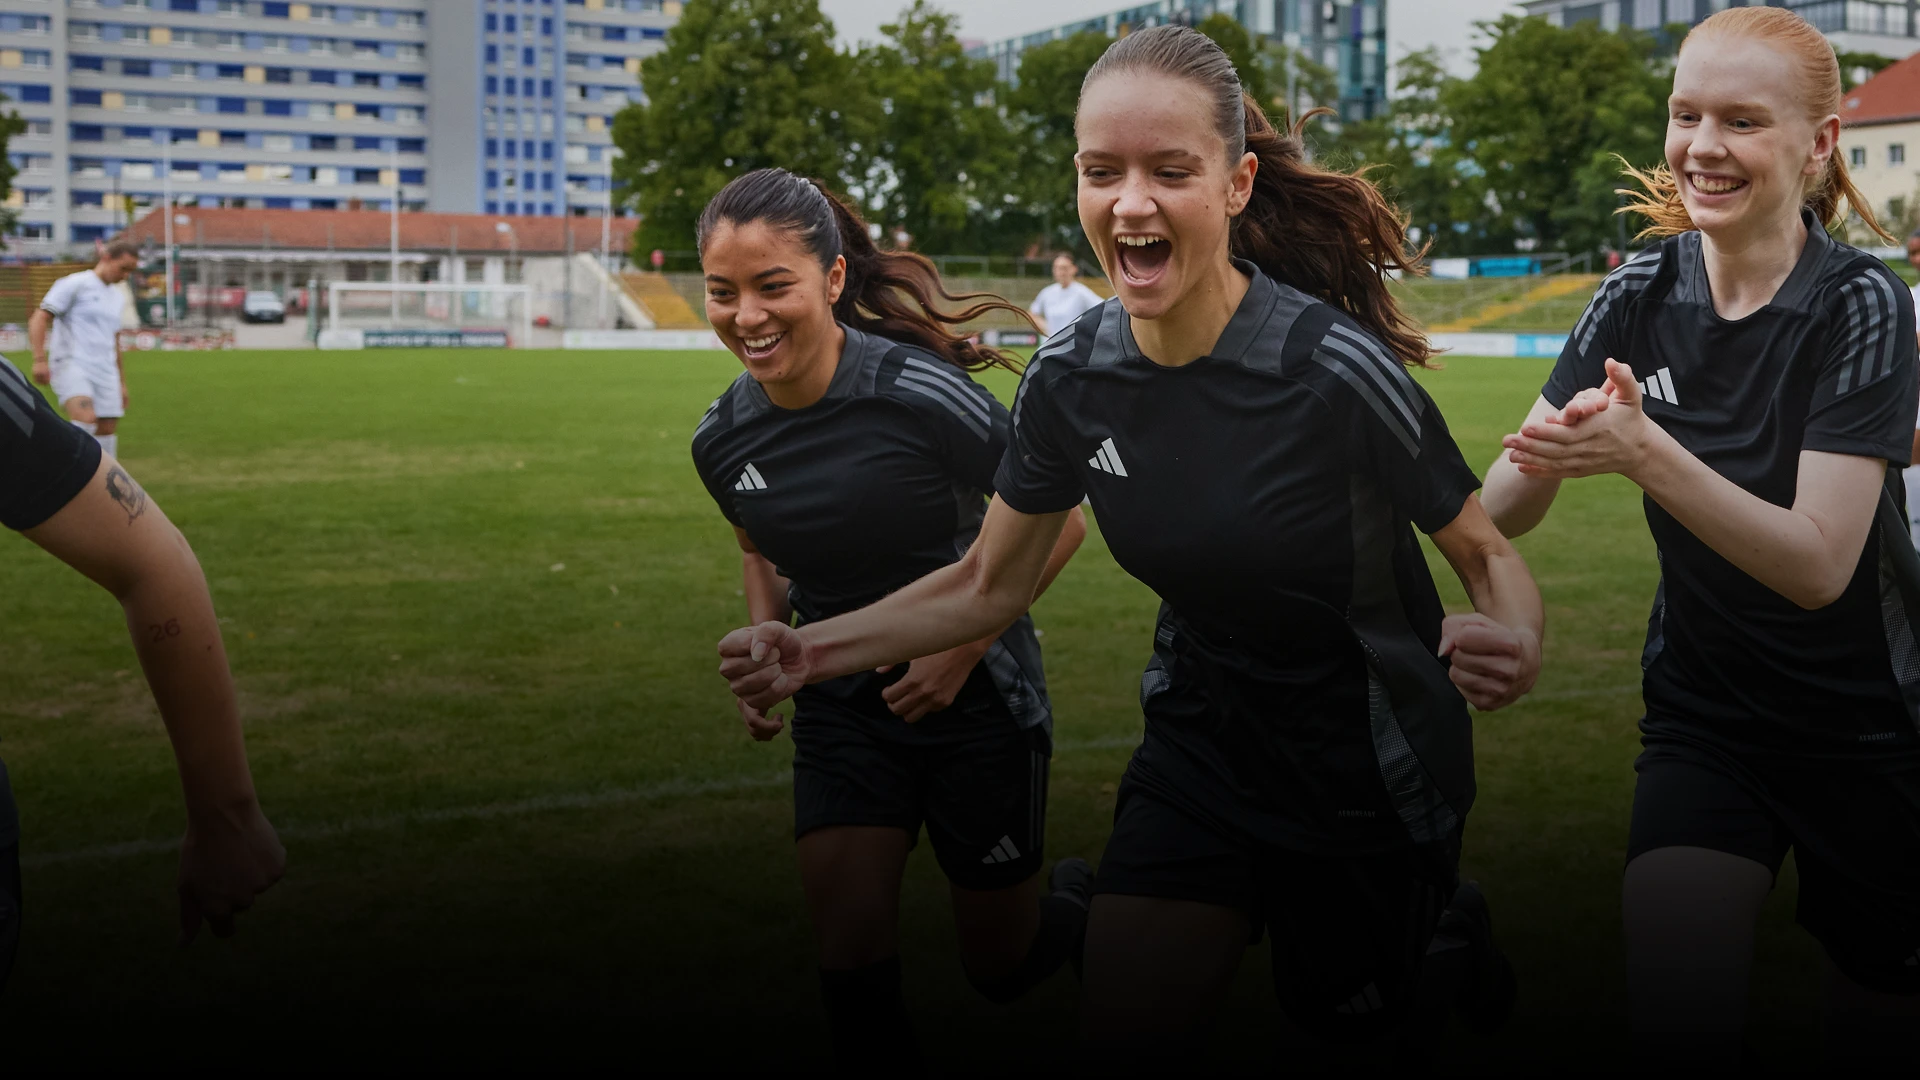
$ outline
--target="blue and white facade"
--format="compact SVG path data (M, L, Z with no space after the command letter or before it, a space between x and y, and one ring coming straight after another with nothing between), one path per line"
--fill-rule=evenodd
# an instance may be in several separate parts
M297 209L389 208L397 196L402 209L550 216L602 214L611 203L611 116L639 94L638 69L679 15L678 0L369 0L347 4L239 0L0 0L0 91L30 125L8 148L18 169L12 203L20 222L8 254L36 257L87 249L125 224L161 201L164 175L178 201L204 206Z
M1671 25L1692 26L1729 7L1750 6L1784 7L1801 15L1830 39L1838 51L1872 53L1900 60L1920 50L1920 4L1910 0L1521 0L1520 6L1530 15L1544 17L1556 25L1571 26L1591 19L1610 31L1626 27L1653 32Z

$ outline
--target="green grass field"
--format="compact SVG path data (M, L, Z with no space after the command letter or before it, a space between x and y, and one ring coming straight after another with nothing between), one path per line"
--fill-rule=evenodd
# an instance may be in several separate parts
M132 356L123 460L191 539L208 572L240 687L258 788L289 849L289 872L227 942L172 943L172 866L182 815L165 740L111 598L13 534L0 535L0 743L21 804L29 906L26 941L0 1016L8 1061L495 1062L527 1058L720 1068L826 1064L813 961L791 852L788 741L748 741L714 672L714 641L744 619L735 547L687 460L692 424L738 368L727 354L429 352L233 353ZM1516 1023L1492 1040L1455 1032L1441 1054L1452 1068L1611 1067L1624 1048L1617 894L1636 750L1637 657L1655 570L1635 491L1613 478L1571 484L1549 522L1523 542L1550 609L1546 672L1529 700L1477 721L1481 796L1466 837L1466 872L1483 883L1524 984ZM1099 856L1121 770L1138 735L1137 676L1149 648L1154 598L1115 566L1096 532L1038 608L1058 721L1049 854ZM985 1004L963 983L941 878L924 844L906 882L903 951L911 1002L930 1062L964 1071L1069 1053L1075 985L1064 973L1009 1010ZM1793 927L1790 871L1767 909L1751 1021L1758 1060L1792 1065L1813 1052L1818 948ZM1459 358L1425 377L1472 462L1485 462L1537 393L1544 362ZM1299 1055L1272 1001L1264 946L1251 951L1215 1041L1222 1061L1266 1068Z

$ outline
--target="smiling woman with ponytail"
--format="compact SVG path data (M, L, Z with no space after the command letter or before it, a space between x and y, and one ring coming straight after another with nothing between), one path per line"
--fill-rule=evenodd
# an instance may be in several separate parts
M1401 218L1367 181L1308 163L1298 129L1280 134L1247 97L1220 47L1191 29L1159 26L1114 43L1086 75L1076 119L1079 218L1117 296L1054 332L1025 370L986 523L963 559L857 612L794 629L778 621L735 632L721 643L722 672L751 707L765 707L814 683L955 645L1025 610L1066 518L1088 497L1116 560L1164 600L1140 688L1146 733L1124 776L1088 922L1081 1018L1084 1049L1120 1070L1187 1065L1249 942L1271 931L1274 986L1291 1020L1329 1042L1391 1043L1409 1035L1417 1002L1462 1006L1475 1028L1497 1028L1513 1004L1512 972L1493 944L1484 899L1457 879L1461 836L1474 791L1469 708L1500 709L1529 690L1539 668L1542 609L1527 568L1479 509L1473 477L1427 391L1409 375L1432 351L1389 294L1385 275L1409 263ZM1425 531L1460 576L1475 613L1445 614L1414 531Z
M1829 237L1849 206L1869 230L1891 241L1849 176L1840 152L1841 73L1831 45L1815 27L1783 8L1737 7L1711 16L1685 38L1674 74L1663 166L1627 173L1642 186L1628 205L1660 240L1604 280L1525 422L1488 473L1487 504L1504 532L1518 536L1545 517L1563 480L1614 472L1641 486L1660 571L1643 657L1644 714L1623 889L1630 1019L1640 1058L1659 1071L1715 1072L1738 1068L1758 917L1789 849L1798 865L1798 920L1821 942L1829 962L1827 1036L1836 1064L1911 1072L1920 1001L1920 651L1914 646L1920 577L1897 570L1912 563L1899 470L1910 463L1917 405L1915 317L1909 290L1882 260Z
M746 367L694 432L693 461L742 551L743 590L751 620L810 624L863 606L959 559L975 540L1008 438L1008 411L965 373L1012 361L969 340L963 327L994 309L1026 314L995 295L951 295L925 257L877 249L858 213L816 181L765 168L733 180L705 208L697 227L710 324ZM1039 897L1052 718L1036 630L1025 609L1070 558L1085 532L1077 509L1045 551L1025 603L966 639L850 672L791 694L796 849L820 957L820 980L835 1055L843 1073L917 1074L918 1052L903 996L897 925L902 873L923 826L950 885L963 969L978 990L995 1003L1016 999L1077 954L1084 930L1090 869L1082 859L1060 859ZM786 729L771 700L736 704L749 736L765 742Z

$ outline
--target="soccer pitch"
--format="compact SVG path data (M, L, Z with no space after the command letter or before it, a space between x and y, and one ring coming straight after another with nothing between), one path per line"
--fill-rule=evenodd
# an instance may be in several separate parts
M715 671L714 641L744 620L737 549L688 461L691 428L739 367L727 353L367 352L131 354L124 461L197 548L224 624L262 802L288 845L288 872L228 941L173 945L173 874L182 810L165 740L112 598L11 533L0 533L0 740L21 807L28 912L22 954L0 1012L8 1062L74 1065L97 1058L214 1061L227 1046L288 1064L404 1059L456 1064L531 1059L710 1068L828 1063L810 940L792 855L788 740L750 742ZM1638 656L1656 571L1635 488L1608 477L1569 484L1549 522L1521 541L1549 607L1545 671L1528 700L1476 721L1480 795L1466 834L1465 873L1483 884L1522 985L1516 1022L1491 1040L1456 1030L1440 1054L1449 1067L1610 1066L1625 1049L1617 894L1637 746ZM1140 731L1137 680L1150 646L1155 599L1114 565L1095 524L1086 546L1036 608L1057 717L1047 855L1099 858L1121 771ZM1070 1056L1075 984L1066 972L1007 1010L986 1004L966 986L955 951L944 882L925 843L911 861L902 914L907 992L929 1063L966 1071ZM1806 1061L1817 1029L1818 948L1792 925L1791 869L1765 912L1750 1025L1759 1061ZM1545 362L1456 358L1423 377L1473 464L1482 467L1537 394ZM1298 1059L1272 999L1264 945L1251 951L1214 1041L1223 1061L1266 1066ZM1462 606L1459 584L1435 556L1443 596ZM1004 400L1013 379L987 378Z

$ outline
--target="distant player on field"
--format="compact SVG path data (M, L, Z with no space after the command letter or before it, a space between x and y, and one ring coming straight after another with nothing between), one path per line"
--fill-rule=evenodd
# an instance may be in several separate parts
M34 358L32 371L35 381L51 387L71 423L95 437L109 456L117 453L117 422L124 414L127 401L124 371L117 340L126 298L118 287L138 264L138 246L123 237L107 245L94 268L66 276L55 283L28 321L29 338Z
M1917 546L1920 546L1920 468L1908 467L1904 474L1904 483L1907 495L1907 510L1910 534ZM1920 270L1920 229L1916 229L1906 240L1908 262ZM1920 461L1920 425L1914 433L1913 452L1914 460ZM1915 285L1911 290L1917 308L1920 308L1920 285Z
M1038 323L1042 335L1050 335L1070 324L1086 311L1101 304L1102 298L1077 280L1077 264L1071 253L1061 252L1055 256L1052 265L1054 284L1041 289L1029 309Z
M1661 240L1603 281L1522 427L1487 476L1487 507L1502 530L1516 536L1544 518L1563 480L1614 472L1640 486L1661 572L1642 660L1645 711L1623 886L1629 1016L1640 1059L1695 1073L1738 1069L1758 918L1790 848L1798 871L1798 920L1824 947L1828 963L1826 1039L1835 1058L1911 1071L1920 1010L1920 654L1896 569L1906 539L1877 513L1910 460L1917 402L1915 313L1909 291L1883 261L1829 237L1848 203L1869 228L1882 231L1837 151L1843 84L1832 47L1815 27L1782 8L1736 7L1712 15L1685 38L1674 73L1663 168L1633 175L1646 189L1629 205Z
M178 880L181 939L190 941L203 919L222 938L233 933L233 918L282 875L285 852L259 806L248 766L232 680L202 570L184 539L147 495L111 457L58 416L11 363L0 357L0 525L14 529L114 594L124 608L132 641L174 747L188 815ZM0 987L4 987L20 935L21 889L18 824L4 766L0 763Z

